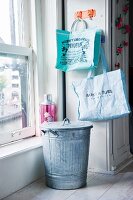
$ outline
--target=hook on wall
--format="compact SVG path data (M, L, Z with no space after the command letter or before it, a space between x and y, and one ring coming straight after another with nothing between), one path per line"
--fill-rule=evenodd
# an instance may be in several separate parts
M88 9L90 10L83 11L79 11L75 12L74 17L76 18L74 19L82 20L88 18L92 20L92 18L96 16L96 10L94 9ZM101 43L105 43L105 35L102 34L101 37Z
M88 18L91 19L96 16L96 10L92 9L88 9L90 10L83 11L79 11L75 12L74 16L77 20L77 18L82 19Z

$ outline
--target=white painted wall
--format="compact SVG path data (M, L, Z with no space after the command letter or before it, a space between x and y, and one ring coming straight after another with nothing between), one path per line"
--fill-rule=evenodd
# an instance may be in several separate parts
M106 127L109 127L109 123L105 122L100 122L96 123L93 123L93 127L94 127L91 133L90 144L89 170L94 171L102 172L106 172L110 170L109 166L111 154L111 139L109 144L109 140L111 135L111 132L109 136L109 129ZM106 42L104 46L106 50L107 47L106 44L109 47L110 38L109 33L108 24L107 22L109 19L108 15L111 14L107 11L109 10L108 3L108 1L104 0L95 0L91 1L85 0L66 0L66 29L70 30L72 24L74 20L74 14L76 11L92 9L92 8L96 10L96 16L92 20L86 19L90 28L96 26L104 31ZM78 117L78 106L77 97L74 92L72 86L72 82L83 78L87 76L87 70L76 72L73 71L66 73L66 89L67 93L66 96L67 98L66 103L67 117L72 120L76 120ZM106 52L106 56L108 60L109 64L110 53L109 48Z
M57 70L55 69L56 59L56 0L52 1L54 0L44 1L43 0L41 1L42 21L42 28L43 46L43 53L44 69L44 76L43 80L44 86L44 93L50 93L53 95L53 99L56 103L57 101Z
M0 160L0 199L5 197L20 189L38 179L44 175L44 165L43 156L42 147L40 147L24 152L25 153L20 153L16 155L1 159Z
M85 0L66 0L66 28L67 30L71 30L71 26L74 20L74 13L79 10L85 10L90 9L92 8L96 10L96 17L93 18L93 20L86 19L86 20L88 23L89 27L93 27L95 26L101 29L105 32L105 0L99 0L101 1L95 0L91 1ZM78 72L77 71L73 71L66 73L67 91L67 115L69 118L74 120L77 119L77 104L75 105L77 98L74 92L73 93L72 82L83 78L87 76L87 70L82 70Z

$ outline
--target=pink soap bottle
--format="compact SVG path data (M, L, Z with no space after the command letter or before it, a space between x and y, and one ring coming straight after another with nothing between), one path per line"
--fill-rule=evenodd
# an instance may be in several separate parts
M40 105L40 113L41 123L45 122L49 122L56 121L56 107L54 102L52 102L52 95L50 94L44 94L44 103L43 101Z

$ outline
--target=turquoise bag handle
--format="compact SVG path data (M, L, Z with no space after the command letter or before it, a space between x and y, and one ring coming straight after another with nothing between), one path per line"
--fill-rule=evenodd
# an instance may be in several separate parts
M101 56L102 65L103 73L107 73L109 71L109 67L107 63L107 62L103 48L101 46L100 50Z
M97 67L99 62L100 52L101 44L102 30L101 31L100 29L96 31L95 39L94 52L94 60L93 58L94 66L96 66Z
M100 47L100 53L102 64L103 74L106 74L109 70L109 66L108 66L104 51L102 47ZM93 78L95 75L95 69L90 69L88 73L87 78Z

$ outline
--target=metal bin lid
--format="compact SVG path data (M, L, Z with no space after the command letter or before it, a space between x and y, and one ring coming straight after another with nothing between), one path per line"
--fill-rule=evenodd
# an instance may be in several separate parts
M44 122L41 126L41 130L45 131L50 130L66 130L79 129L77 130L84 129L89 129L87 128L91 129L93 126L91 125L93 124L87 121L71 121L67 118L66 117L63 121L51 122Z

